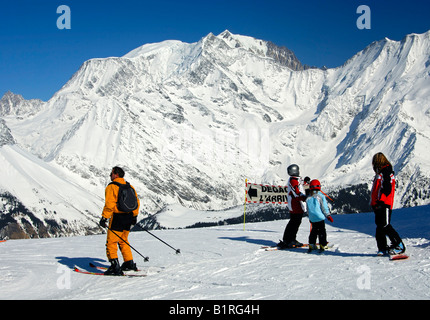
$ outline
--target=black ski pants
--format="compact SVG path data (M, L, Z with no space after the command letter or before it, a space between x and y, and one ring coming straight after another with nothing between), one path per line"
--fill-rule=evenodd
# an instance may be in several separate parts
M373 208L375 215L376 233L375 237L376 237L377 246L379 251L386 251L388 247L387 246L387 235L391 242L391 245L397 246L402 240L399 235L396 231L392 226L390 222L391 222L391 218L392 210L388 206L384 205L378 205Z
M296 240L296 236L299 228L301 224L303 213L290 213L290 219L285 229L283 237L283 243L288 244Z
M325 221L323 219L322 221L311 223L311 229L309 237L309 244L316 244L317 237L318 237L319 243L322 247L327 245L327 237L325 225Z

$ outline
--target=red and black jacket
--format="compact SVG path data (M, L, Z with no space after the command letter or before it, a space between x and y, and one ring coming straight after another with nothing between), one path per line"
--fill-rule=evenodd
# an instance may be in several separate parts
M388 206L392 209L393 208L395 188L395 181L394 172L391 165L387 165L381 169L379 173L376 174L373 183L371 194L371 206L373 207L382 202L384 204Z
M306 198L305 191L300 177L291 176L288 183L288 190L287 188L288 196L288 206L290 213L297 214L301 214L307 211L306 206L306 202L305 204Z

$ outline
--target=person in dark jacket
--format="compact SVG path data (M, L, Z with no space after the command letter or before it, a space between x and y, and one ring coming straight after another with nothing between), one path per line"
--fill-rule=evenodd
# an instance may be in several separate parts
M376 232L376 239L378 250L378 255L393 254L400 254L406 251L401 238L391 224L391 217L394 199L395 189L395 181L394 172L391 164L387 159L384 154L380 152L374 155L372 160L372 164L375 175L371 192L371 206L375 214ZM387 235L391 242L391 246L387 247Z
M306 211L306 199L305 190L303 186L303 181L301 177L300 178L299 165L293 164L287 168L287 172L290 177L288 181L287 191L288 195L288 206L290 215L290 219L284 231L283 238L277 245L280 249L300 247L304 244L296 240L296 236L299 228L301 224L303 215Z

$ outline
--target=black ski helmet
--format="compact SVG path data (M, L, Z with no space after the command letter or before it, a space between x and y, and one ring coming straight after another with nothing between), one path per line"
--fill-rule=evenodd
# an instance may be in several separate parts
M287 172L289 176L296 176L298 176L296 177L300 176L299 170L299 166L297 164L293 164L289 166L288 165Z

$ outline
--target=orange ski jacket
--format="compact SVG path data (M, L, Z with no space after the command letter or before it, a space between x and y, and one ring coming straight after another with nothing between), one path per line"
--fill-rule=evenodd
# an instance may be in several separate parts
M102 216L107 219L113 218L112 217L115 212L116 213L125 213L119 210L118 210L117 206L119 187L114 184L110 184L106 187L105 192L105 205L103 209ZM140 201L134 188L135 187L132 187L136 194L136 196L138 203L138 207L133 212L133 216L137 216L139 212L140 202ZM113 180L121 184L125 184L126 182L124 178L117 178Z

